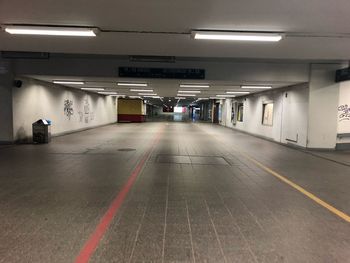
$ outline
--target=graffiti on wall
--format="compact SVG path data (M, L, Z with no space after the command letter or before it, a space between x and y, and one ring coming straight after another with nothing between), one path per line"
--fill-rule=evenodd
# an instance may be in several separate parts
M84 111L84 122L87 123L89 122L90 118L90 113L91 115L90 108L90 104L87 98L86 100L85 98L83 107Z
M68 100L64 100L64 115L68 117L69 121L71 119L71 115L72 117L74 113L73 106L73 102L74 101L66 99Z
M342 104L344 105L340 105L338 108L339 115L338 116L339 122L343 121L347 121L350 120L350 109L348 105L346 104Z
M83 122L83 118L84 116L83 112L79 111L78 114L79 118L79 122Z
M88 123L94 120L95 118L95 114L92 110L91 112L91 107L88 99L87 98L83 100L82 110L76 109L77 121L79 121L81 123ZM70 121L71 119L71 118L74 114L74 110L73 108L74 104L72 100L67 99L65 100L64 101L64 114Z
M237 102L232 102L231 109L231 123L232 121L233 125L236 125L236 120L237 120L236 116L237 106Z

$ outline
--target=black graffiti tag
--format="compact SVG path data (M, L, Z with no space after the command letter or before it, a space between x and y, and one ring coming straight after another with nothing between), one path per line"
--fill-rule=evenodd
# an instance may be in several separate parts
M73 107L73 101L69 100L65 100L64 103L64 113L68 118L70 120L72 115L74 114Z
M338 107L338 112L340 112L338 118L339 116L339 121L350 120L350 109L348 105L347 104L343 104Z

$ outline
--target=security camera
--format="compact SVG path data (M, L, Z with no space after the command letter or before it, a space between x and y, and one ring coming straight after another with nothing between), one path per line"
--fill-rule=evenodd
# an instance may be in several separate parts
M21 88L22 84L22 81L20 80L14 80L14 86L18 88Z

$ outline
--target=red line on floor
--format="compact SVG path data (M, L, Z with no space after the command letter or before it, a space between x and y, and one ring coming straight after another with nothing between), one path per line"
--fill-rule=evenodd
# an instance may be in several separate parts
M153 142L149 150L144 154L142 158L132 172L122 189L115 198L95 229L95 230L87 241L77 257L74 263L87 263L90 259L108 228L111 222L117 213L122 204L133 185L136 179L142 170L147 160L150 156L154 147L160 139L161 132L159 132Z

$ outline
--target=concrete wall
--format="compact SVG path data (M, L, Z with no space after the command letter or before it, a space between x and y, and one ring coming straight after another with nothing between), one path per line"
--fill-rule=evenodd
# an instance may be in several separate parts
M51 131L53 135L57 135L65 133L103 125L113 123L117 121L117 103L115 97L98 95L54 84L28 79L23 79L23 87L13 89L13 131L15 140L26 140L31 137L32 131L32 123L41 118L52 120L52 127Z
M337 148L345 148L349 149L350 147L350 81L344 81L346 82L341 82L339 85L339 100L338 107L337 128L337 132L338 136L337 141Z
M225 126L253 134L279 142L292 144L304 147L306 147L307 139L308 109L308 85L299 85L280 90L268 91L256 94L240 99L230 99L222 100L222 117L221 124ZM262 124L263 108L263 104L273 102L274 106L273 115L273 122L272 126ZM244 106L243 122L238 121L234 124L231 120L232 108L232 104L235 102L242 102Z
M335 83L335 71L342 66L338 64L328 64L324 65L316 64L311 66L309 98L309 116L308 139L308 147L311 148L330 149L334 149L336 145L337 131L337 112L339 100L339 83Z
M13 81L12 62L3 60L0 58L0 144L5 143L12 143L13 139L13 134L12 129L13 131L12 108L12 91Z
M309 90L308 85L302 86L283 92L282 100L283 100L282 106L281 129L281 138L280 142L284 143L295 144L303 147L307 147L308 123Z
M236 100L244 103L244 122L231 123L231 100L223 101L223 111L224 115L221 124L230 127L274 140L279 142L293 144L304 147L319 149L339 149L346 145L350 146L350 137L346 135L346 137L340 138L338 134L350 134L350 115L348 120L346 119L340 120L341 111L340 107L349 109L350 101L350 82L335 83L335 71L347 65L336 63L334 64L314 64L310 65L310 78L308 86L296 86L280 90L276 90L269 92L264 92L246 97L244 100ZM263 109L262 104L268 101L274 101L274 114L272 126L267 126L262 124L262 113ZM350 109L345 111L350 113Z

